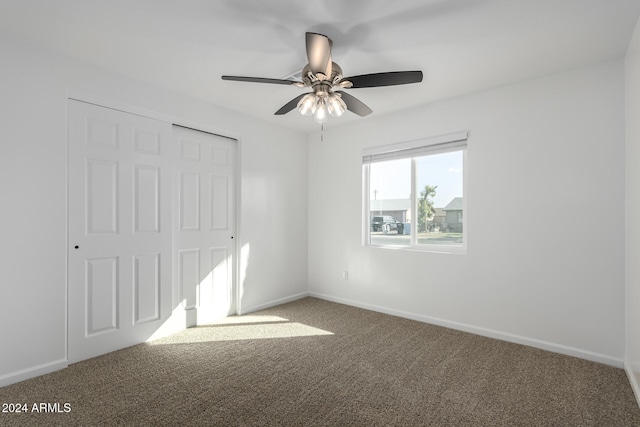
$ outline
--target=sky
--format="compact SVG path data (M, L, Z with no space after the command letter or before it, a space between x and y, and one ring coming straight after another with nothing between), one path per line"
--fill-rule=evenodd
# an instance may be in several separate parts
M440 208L445 207L454 197L462 197L463 181L463 155L461 151L448 153L436 154L417 158L416 164L417 176L418 197L425 185L437 186L434 202L434 206ZM372 163L370 167L370 180L371 200L394 199L409 199L411 192L411 159L400 159L381 162Z

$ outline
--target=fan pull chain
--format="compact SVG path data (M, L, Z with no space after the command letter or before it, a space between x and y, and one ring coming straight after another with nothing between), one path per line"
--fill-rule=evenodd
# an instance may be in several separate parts
M323 142L323 135L324 125L322 122L321 127L321 142Z

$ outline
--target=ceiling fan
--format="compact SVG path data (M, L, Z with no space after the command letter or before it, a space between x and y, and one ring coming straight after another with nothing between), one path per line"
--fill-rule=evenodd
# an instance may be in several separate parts
M351 89L400 85L421 82L423 78L422 71L401 71L367 74L349 77L344 77L341 67L332 61L331 50L333 43L331 39L322 34L306 32L306 48L308 63L302 70L301 81L254 77L231 76L223 75L222 80L289 85L311 88L312 92L302 94L293 99L276 111L274 115L283 115L297 108L301 114L313 117L316 122L324 124L329 116L338 117L348 110L360 116L365 116L373 112L370 108L358 99L340 89Z

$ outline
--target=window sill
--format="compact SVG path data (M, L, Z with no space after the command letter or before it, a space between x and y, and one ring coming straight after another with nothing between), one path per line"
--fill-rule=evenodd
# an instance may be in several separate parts
M402 245L386 245L364 244L364 247L385 249L390 250L401 250L413 252L421 252L443 254L451 254L466 255L467 251L466 245L453 245L449 246L423 245L410 246Z

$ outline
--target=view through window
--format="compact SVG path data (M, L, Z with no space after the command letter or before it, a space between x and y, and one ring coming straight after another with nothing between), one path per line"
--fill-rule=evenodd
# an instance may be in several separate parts
M380 245L390 244L397 245L410 245L411 203L411 159L400 159L371 163L370 168L370 200L369 205L371 222L370 220L371 244Z
M418 146L395 151L387 151L363 157L365 195L366 199L365 227L366 231L365 244L380 246L414 247L422 249L446 250L464 247L465 239L464 166L466 147L466 133L463 141L458 140L448 143Z

